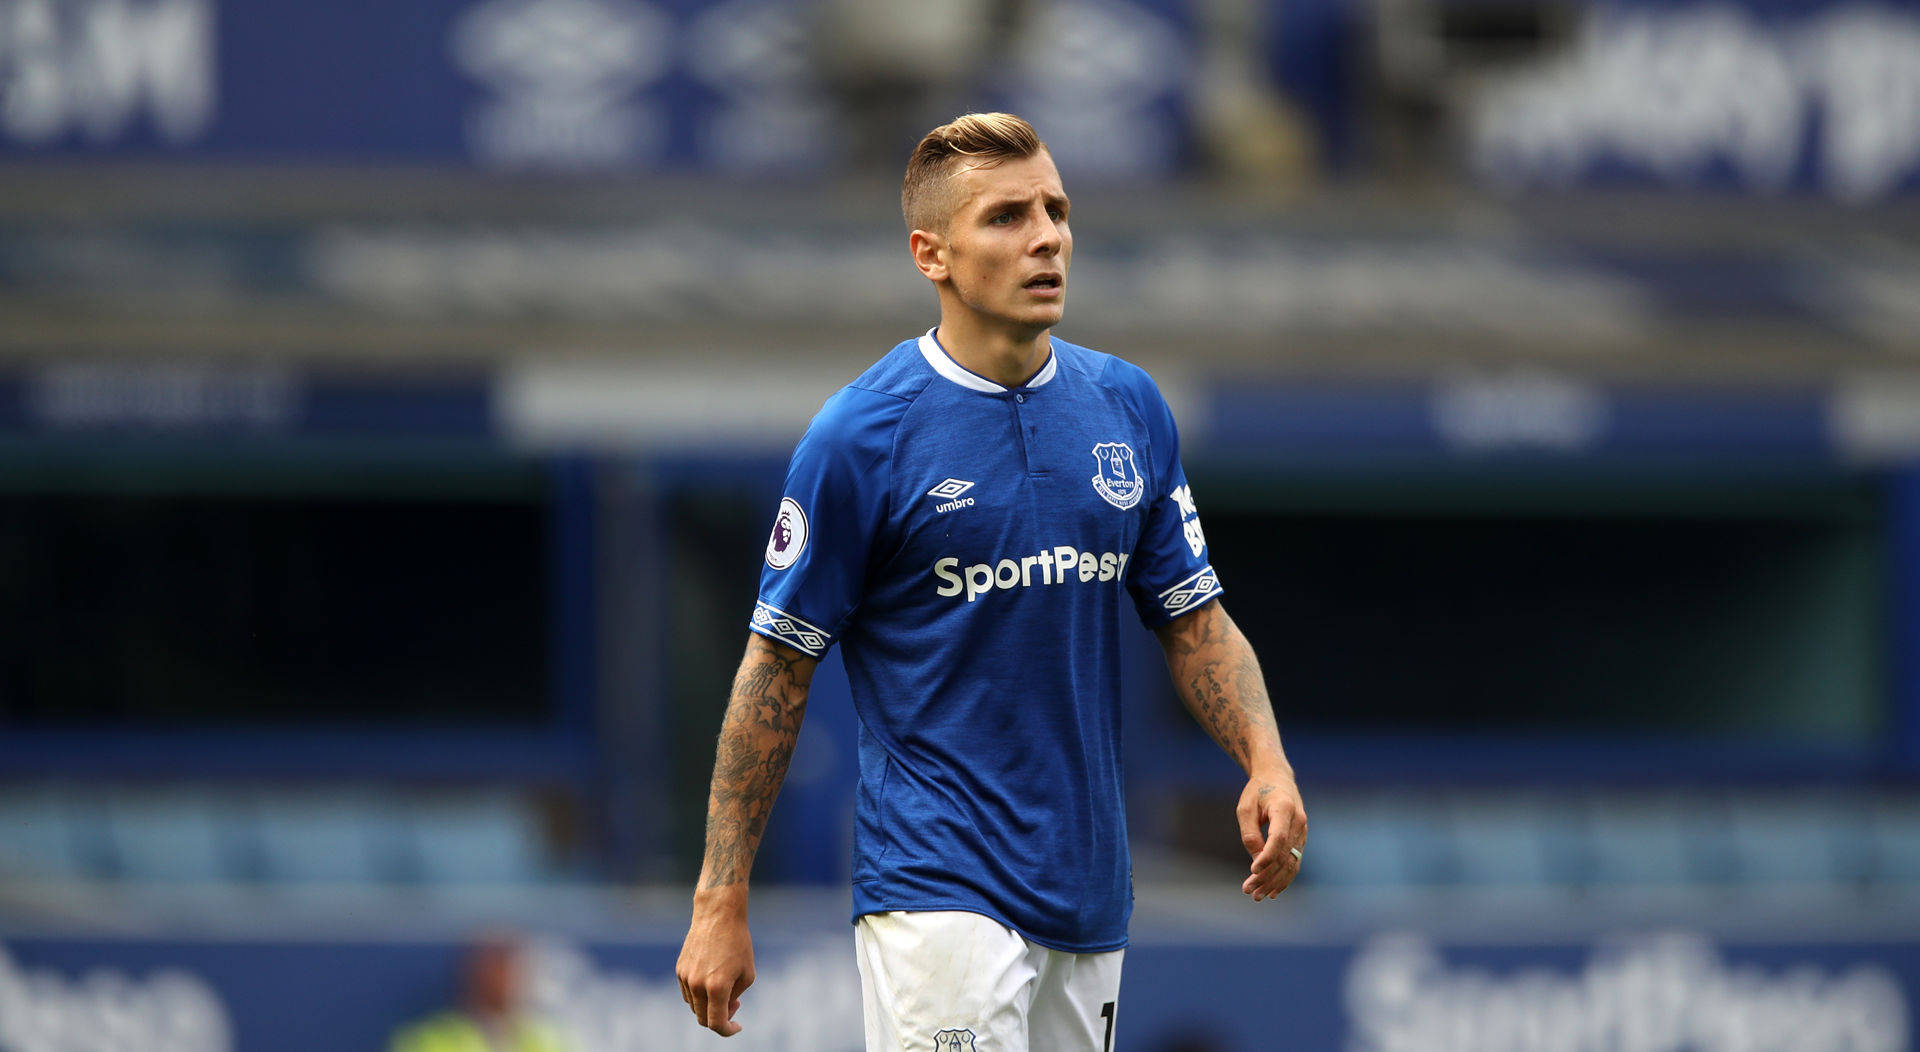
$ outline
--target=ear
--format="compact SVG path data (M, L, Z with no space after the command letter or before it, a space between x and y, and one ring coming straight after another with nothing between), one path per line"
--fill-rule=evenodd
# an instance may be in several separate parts
M946 281L950 275L947 240L941 235L916 228L909 237L909 250L919 271L932 282L939 283Z

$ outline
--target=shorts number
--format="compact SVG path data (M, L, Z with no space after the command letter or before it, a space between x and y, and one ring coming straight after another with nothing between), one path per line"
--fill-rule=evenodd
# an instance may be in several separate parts
M1111 1052L1115 1013L1116 1009L1116 1002L1109 1001L1103 1004L1100 1014L1106 1021L1105 1038L1103 1045L1103 1052Z

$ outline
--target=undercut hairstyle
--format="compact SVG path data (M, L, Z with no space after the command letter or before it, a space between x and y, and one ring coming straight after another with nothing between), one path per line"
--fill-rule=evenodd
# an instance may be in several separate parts
M1014 114L991 112L966 114L932 130L917 145L910 156L903 181L901 196L902 215L909 230L945 231L956 207L954 176L963 162L984 165L1028 158L1048 149L1030 124Z

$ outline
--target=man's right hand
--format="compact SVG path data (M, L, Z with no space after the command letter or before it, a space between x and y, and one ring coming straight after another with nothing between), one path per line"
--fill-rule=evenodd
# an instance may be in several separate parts
M696 892L693 920L675 968L684 998L701 1025L723 1036L731 1036L743 1029L731 1019L740 1007L740 996L755 980L753 949L746 918L746 888L744 884Z

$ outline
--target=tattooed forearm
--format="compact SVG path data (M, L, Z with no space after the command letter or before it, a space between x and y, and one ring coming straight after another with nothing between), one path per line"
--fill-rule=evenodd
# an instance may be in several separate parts
M704 889L746 882L774 801L786 773L805 710L816 659L776 645L756 634L751 637L735 680L720 734L709 799L705 857L699 887Z
M1177 691L1194 718L1242 768L1251 772L1257 764L1284 761L1276 721L1257 658L1243 635L1217 601L1158 630Z

